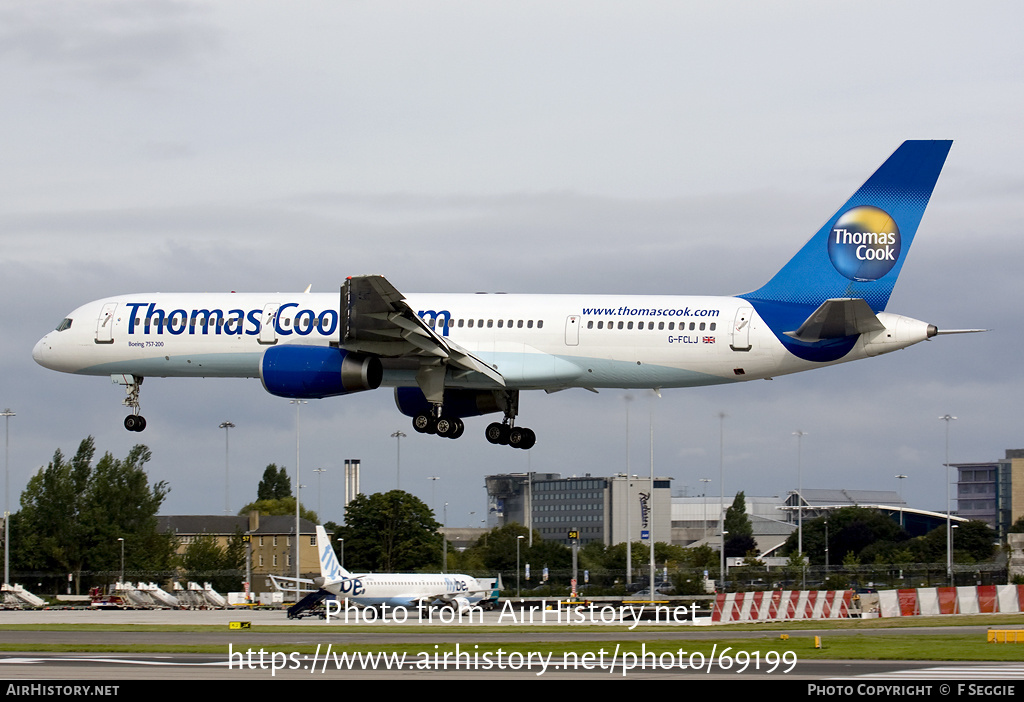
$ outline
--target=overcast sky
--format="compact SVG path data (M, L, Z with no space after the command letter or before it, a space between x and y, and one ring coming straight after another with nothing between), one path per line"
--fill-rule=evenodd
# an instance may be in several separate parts
M955 462L991 460L1024 443L1020 435L1022 252L1024 69L1020 3L900 2L342 2L0 2L0 283L3 293L0 405L10 407L11 510L29 477L60 448L69 455L87 435L120 458L139 440L152 448L151 479L170 482L164 514L221 513L224 505L224 420L232 420L230 510L252 500L266 464L295 465L296 409L252 380L147 379L141 400L149 428L141 435L123 430L123 390L102 377L69 376L42 369L31 360L32 345L80 303L117 294L157 291L330 291L348 275L380 272L402 291L737 295L763 285L902 141L911 138L955 140L888 310L947 328L990 327L988 334L941 337L889 356L773 380L662 393L612 391L523 394L520 421L540 437L529 453L491 445L482 436L489 418L471 419L458 442L415 434L387 390L311 402L301 416L302 483L316 489L313 467L322 467L322 518L339 520L344 458L362 458L364 492L396 486L396 430L402 429L401 486L448 513L450 526L479 525L486 512L483 476L511 470L606 475L625 469L628 401L633 471L647 473L652 425L656 471L693 495L705 476L718 494L719 413L724 411L725 492L780 496L797 485L797 430L803 430L803 485L807 488L897 489L896 473L912 507L944 509L944 414L951 413L950 458ZM316 492L306 492L302 502L316 510Z

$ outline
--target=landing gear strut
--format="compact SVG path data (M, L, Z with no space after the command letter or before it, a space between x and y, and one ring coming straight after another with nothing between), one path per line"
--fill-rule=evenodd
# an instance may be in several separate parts
M127 395L122 404L132 409L132 414L125 417L124 426L128 431L139 432L143 431L147 424L145 418L141 416L139 399L140 393L140 388L144 378L140 376L128 375L113 375L112 379L114 383L126 386Z
M502 422L494 422L485 429L485 437L490 443L510 446L514 448L529 449L536 444L536 434L530 429L523 427L516 427L514 423L515 418L518 413L518 405L519 395L518 391L508 391L504 393L503 409L505 416Z

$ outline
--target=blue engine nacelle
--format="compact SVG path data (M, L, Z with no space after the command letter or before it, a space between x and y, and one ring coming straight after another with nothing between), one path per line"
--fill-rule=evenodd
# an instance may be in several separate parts
M300 345L283 345L267 348L260 365L260 376L266 390L274 396L309 399L343 395L378 388L382 382L383 370L379 358L352 353L333 347L304 346Z
M442 417L453 418L471 417L503 411L499 403L498 395L495 391L479 390L445 389L443 397ZM395 401L401 413L413 418L419 413L432 411L432 406L418 387L397 387L395 391Z

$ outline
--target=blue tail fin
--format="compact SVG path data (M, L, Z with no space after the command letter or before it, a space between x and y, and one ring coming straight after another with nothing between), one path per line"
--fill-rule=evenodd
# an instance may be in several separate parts
M845 298L863 299L874 313L885 309L951 145L952 141L905 141L768 283L756 291L738 296L749 301L776 336L790 352L806 360L828 362L843 357L856 343L857 335L813 341L797 339L792 335L823 302Z
M323 526L317 525L316 529L317 539L317 548L320 558L320 571L325 585L340 582L351 577L350 573L340 566Z
M875 312L884 310L909 249L951 145L953 141L905 141L788 263L764 287L740 297L750 300L817 306L829 298L862 298Z

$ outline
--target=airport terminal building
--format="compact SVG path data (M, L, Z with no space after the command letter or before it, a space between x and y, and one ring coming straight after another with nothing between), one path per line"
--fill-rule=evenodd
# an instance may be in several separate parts
M957 491L957 514L968 519L984 521L998 533L1000 539L1004 539L1013 523L1024 516L1024 449L1006 449L1004 459L986 462L950 464L958 470Z
M488 502L488 528L500 527L510 523L519 523L540 533L545 540L570 545L569 531L578 531L580 545L596 541L608 545L628 541L644 541L648 537L665 542L671 542L671 477L650 477L618 475L607 477L596 477L589 474L564 478L556 473L531 473L489 475L485 479Z

